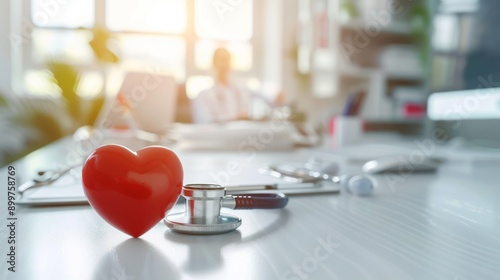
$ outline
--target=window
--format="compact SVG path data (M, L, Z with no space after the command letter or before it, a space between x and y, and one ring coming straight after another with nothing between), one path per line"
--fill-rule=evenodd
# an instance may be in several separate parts
M27 48L23 53L24 90L28 93L46 95L56 94L53 87L46 82L51 76L46 70L48 62L55 60L64 61L78 68L82 76L78 90L82 95L92 95L101 91L104 86L109 94L114 94L121 84L121 80L127 71L146 71L172 75L180 82L185 82L188 77L205 77L211 73L213 51L220 46L226 47L233 53L233 62L236 75L251 80L254 55L253 36L253 1L166 0L24 0L30 4L25 6L24 14L33 22L33 28ZM93 36L92 29L96 26L103 27L110 32L113 39L107 43L120 58L119 63L104 66L97 63L89 43ZM201 87L190 85L189 89L197 89ZM224 10L216 5L224 3ZM188 81L200 81L195 78Z
M31 18L35 26L42 27L57 27L72 28L85 27L89 28L93 26L95 22L94 12L95 8L94 0L69 0L65 1L47 0L31 0Z
M223 3L223 1L218 1L196 0L195 11L195 29L198 36L205 39L236 41L247 41L251 39L252 33L252 1L225 1L228 3ZM231 2L234 2L231 8ZM222 4L226 6L217 6Z
M160 1L158 0L106 0L106 24L109 29L113 31L159 32L180 34L186 31L186 0L180 0Z
M159 72L163 73L167 72L171 74L179 80L185 79L185 42L181 38L152 35L132 34L134 35L119 35L118 38L119 45L121 46L121 54L124 58L121 64L122 70L133 71Z
M34 29L31 35L32 43L32 58L36 63L41 64L45 63L50 60L55 59L66 61L70 61L74 64L80 64L91 63L94 58L92 51L87 44L92 38L92 33L87 30L62 30L40 29Z

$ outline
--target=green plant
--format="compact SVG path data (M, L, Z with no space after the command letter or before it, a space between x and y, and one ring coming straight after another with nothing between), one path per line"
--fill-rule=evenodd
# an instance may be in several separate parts
M418 46L420 51L420 56L423 68L427 70L429 61L430 51L430 31L431 17L429 9L428 4L422 3L418 3L420 4L415 4L409 14L410 25L411 29L411 34Z
M90 108L87 112L87 113L86 117L84 121L84 125L94 125L101 110L102 109L105 102L105 98L104 94L101 93L90 101Z
M64 133L59 123L55 117L51 114L28 104L24 104L16 108L12 118L15 123L21 125L25 127L30 127L34 129L38 138L36 142L30 143L30 146L37 148L43 146L56 140L64 136Z
M53 75L53 82L60 88L66 112L71 119L71 131L76 130L78 127L86 125L92 125L95 121L100 110L104 103L104 96L102 93L88 101L89 105L87 109L84 105L84 99L78 95L77 90L80 80L80 75L76 68L69 64L59 61L53 61L48 64L49 69Z
M90 111L88 116L87 123L90 125L94 123L105 101L105 93L107 78L105 66L107 64L113 64L118 63L120 59L112 49L110 49L109 44L113 37L109 31L99 26L97 26L92 30L93 34L93 39L89 42L89 46L92 48L94 55L101 66L101 70L104 83L103 89L103 93L92 101Z
M3 96L2 92L1 94L0 92L0 108L5 107L7 106L7 102Z
M352 0L347 0L342 3L340 8L341 10L341 14L344 18L346 21L358 18L360 15L359 16L359 11L356 3Z
M76 67L60 59L56 59L47 63L47 68L52 74L52 81L60 88L61 98L63 102L63 114L54 113L53 110L57 105L47 107L32 98L6 98L0 93L0 130L9 131L10 141L4 136L0 142L0 163L6 155L8 163L36 149L54 141L72 132L81 126L94 124L105 101L105 96L103 92L96 96L87 100L78 95L77 91L80 81L80 73ZM108 31L102 28L97 27L92 30L93 38L89 43L94 55L102 70L104 81L106 74L104 67L106 64L119 62L119 58L113 51L108 48L108 43L112 36ZM67 120L61 120L61 115L69 117L69 131L65 124ZM48 99L43 102L53 102Z
M0 113L3 117L0 121L0 130L10 132L0 140L0 163L5 164L15 160L38 148L43 146L58 139L64 135L59 123L53 115L42 105L36 101L25 98L6 98L0 94Z
M109 48L109 43L113 36L105 29L99 26L97 26L92 30L93 34L93 39L89 43L89 44L93 51L95 56L99 62L104 63L117 63L119 60L118 56Z
M48 63L48 67L53 75L54 83L58 85L61 90L61 95L64 102L66 111L72 120L72 130L84 125L93 125L105 101L105 95L103 91L97 96L88 101L89 105L86 109L83 105L83 99L77 93L77 89L80 82L80 75L78 70L73 66L65 62L56 60ZM101 67L104 84L104 88L106 88L106 76L105 65L111 63L117 63L119 60L118 56L109 48L108 44L112 36L106 29L97 26L92 30L93 37L89 44L97 61Z
M53 77L53 81L61 90L61 95L63 99L68 114L72 117L74 122L80 122L82 113L80 98L77 93L76 90L80 81L80 76L77 70L72 66L66 63L59 61L52 61L48 63L48 68L52 73Z

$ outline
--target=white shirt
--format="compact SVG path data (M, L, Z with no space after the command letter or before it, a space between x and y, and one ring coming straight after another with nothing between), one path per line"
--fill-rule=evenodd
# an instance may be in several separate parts
M235 120L244 112L248 111L248 106L247 106L249 99L246 92L243 91L231 83L228 86L217 83L211 88L203 91L193 100L193 112L194 122L199 123L225 122Z

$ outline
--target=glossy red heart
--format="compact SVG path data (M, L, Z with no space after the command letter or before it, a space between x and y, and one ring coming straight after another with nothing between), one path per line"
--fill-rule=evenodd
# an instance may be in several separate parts
M143 148L135 153L125 147L117 145L106 145L98 148L88 157L83 166L82 177L84 190L89 202L96 212L111 225L124 232L136 238L140 236L157 224L174 205L180 194L183 181L183 171L181 163L175 153L165 147L155 146Z

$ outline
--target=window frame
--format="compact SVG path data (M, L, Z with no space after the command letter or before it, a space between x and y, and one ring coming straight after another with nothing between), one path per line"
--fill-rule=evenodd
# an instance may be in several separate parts
M186 31L181 33L140 32L134 31L109 31L113 34L120 35L150 35L182 39L185 43L185 57L184 80L177 82L185 83L189 77L196 76L211 76L212 72L210 69L199 69L196 65L195 52L196 42L201 41L208 41L223 44L225 41L204 39L196 35L195 30L195 15L194 6L196 0L186 0ZM252 78L262 79L262 34L263 28L262 21L257 17L262 12L265 0L253 0L252 17L252 35L250 40L242 43L250 43L252 55L252 66L247 70L239 70L235 69L233 72L233 78L237 80L244 80ZM35 61L32 57L33 45L30 35L27 42L22 44L21 61L21 70L18 74L23 76L14 78L17 83L16 88L22 89L24 94L24 76L26 71L46 69L46 65ZM68 30L71 31L78 30L78 28L48 27L43 27L35 26L32 20L31 11L32 4L31 0L23 0L18 2L22 7L22 19L31 24L32 30L38 29L58 31ZM94 25L102 26L106 26L106 0L94 0L95 4L95 21ZM82 64L72 64L82 71L91 71L102 72L101 68L94 60L93 62ZM81 30L91 30L88 28L79 28Z

